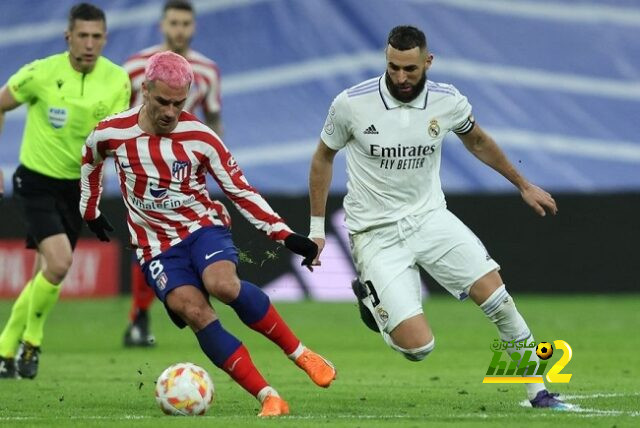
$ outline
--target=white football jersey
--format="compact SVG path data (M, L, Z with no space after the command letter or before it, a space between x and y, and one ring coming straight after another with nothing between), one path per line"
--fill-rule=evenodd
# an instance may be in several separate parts
M409 103L403 103L392 97L387 88L384 75L367 80L340 93L332 103L321 135L322 140L330 149L339 150L346 147L347 153L348 192L344 200L347 228L352 233L395 222L407 216L423 213L446 205L439 175L443 139L450 130L463 135L473 128L470 102L451 85L428 81L419 96Z

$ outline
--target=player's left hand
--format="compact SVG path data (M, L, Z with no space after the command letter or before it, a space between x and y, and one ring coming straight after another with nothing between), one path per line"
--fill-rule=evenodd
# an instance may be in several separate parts
M548 211L552 215L557 214L558 210L555 201L551 195L536 185L529 184L521 190L521 195L524 201L539 215L544 217Z
M307 237L292 232L284 241L285 246L291 251L304 257L301 265L307 267L311 271L313 271L312 264L318 253L318 248L317 244Z
M97 236L99 240L105 242L109 242L110 240L109 235L108 237L107 232L113 232L114 228L106 217L102 213L96 219L92 220L87 220L87 224L90 230Z

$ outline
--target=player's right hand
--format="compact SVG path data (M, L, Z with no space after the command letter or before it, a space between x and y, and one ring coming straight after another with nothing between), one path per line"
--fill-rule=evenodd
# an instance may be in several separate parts
M107 232L113 232L114 228L108 220L102 213L96 219L92 220L87 220L87 224L90 230L97 236L99 240L105 242L109 242L110 240L109 235L108 237Z
M314 242L315 242L318 247L318 251L317 255L313 261L312 260L311 266L321 266L320 256L322 251L323 251L325 244L325 239L315 237L317 238L309 238Z
M557 215L558 209L556 203L552 196L547 192L535 185L529 183L526 187L521 190L521 195L524 201L539 215L544 217L548 211L552 215Z

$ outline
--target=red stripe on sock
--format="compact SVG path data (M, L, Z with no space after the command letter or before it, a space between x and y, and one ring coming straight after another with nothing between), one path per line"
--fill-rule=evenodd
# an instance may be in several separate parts
M275 343L288 355L294 352L300 343L300 341L281 317L273 305L271 303L270 306L264 317L259 321L248 326L263 335Z
M232 378L237 383L254 396L257 396L258 392L269 385L252 362L249 352L245 346L241 345L223 364L223 370L229 374Z
M140 266L136 263L132 263L131 268L132 305L130 316L130 320L134 321L137 314L140 310L147 311L154 299L155 295L153 289L147 285L145 277Z

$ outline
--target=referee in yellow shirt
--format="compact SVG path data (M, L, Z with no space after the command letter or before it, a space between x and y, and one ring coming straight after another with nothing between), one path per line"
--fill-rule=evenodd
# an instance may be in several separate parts
M106 19L102 10L90 4L80 3L71 8L65 37L68 45L68 51L38 60L24 66L0 89L0 131L6 111L14 109L23 103L27 104L27 114L20 154L20 164L13 176L14 194L20 202L27 227L27 247L38 250L35 275L26 285L12 307L11 315L0 335L0 378L34 378L37 373L44 323L60 292L60 286L72 263L72 255L82 224L82 219L79 212L81 149L88 135L98 122L107 116L127 109L130 96L130 84L126 71L100 55L106 42ZM112 227L98 218L88 225L95 232Z

